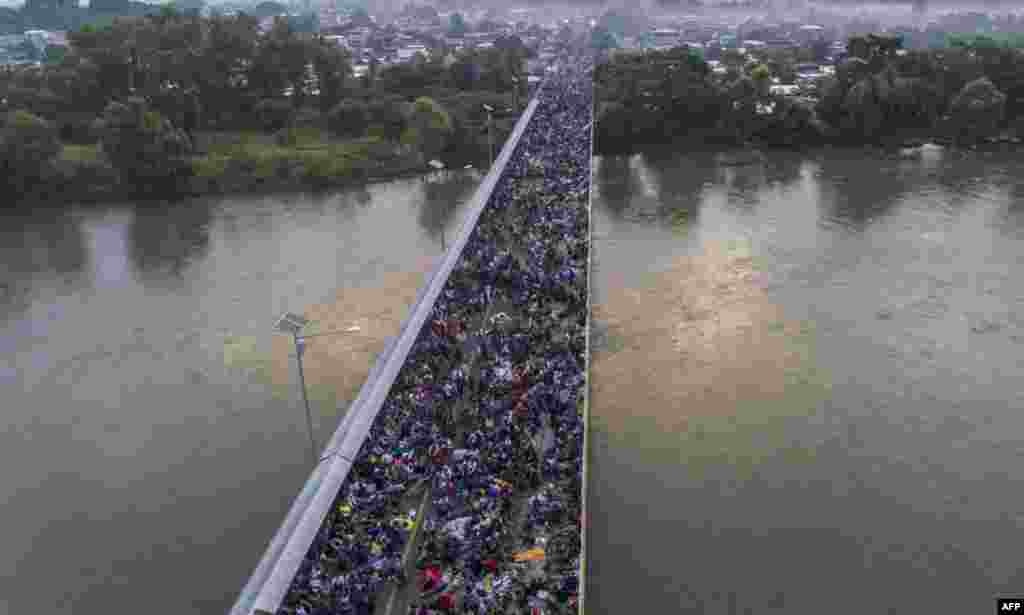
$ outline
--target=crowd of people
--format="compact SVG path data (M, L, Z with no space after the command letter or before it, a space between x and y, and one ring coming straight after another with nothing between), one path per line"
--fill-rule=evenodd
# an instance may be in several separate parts
M587 308L588 208L593 67L589 59L577 58L562 65L538 94L539 104L372 427L368 437L293 582L278 615L372 614L387 592L404 592L403 612L418 615L438 613L518 613L534 615L577 612L580 576Z

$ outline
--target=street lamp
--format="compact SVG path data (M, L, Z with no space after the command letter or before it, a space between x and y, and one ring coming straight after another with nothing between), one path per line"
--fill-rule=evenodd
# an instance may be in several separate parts
M311 454L314 464L317 460L317 454L311 415L304 378L302 358L305 345L305 336L298 335L309 321L303 317L286 311L278 320L274 328L281 333L291 334L296 346L299 374L306 414L308 431L310 440Z
M495 109L489 105L483 104L484 109L488 115L488 133L491 167L494 163L494 156L493 129L492 114Z

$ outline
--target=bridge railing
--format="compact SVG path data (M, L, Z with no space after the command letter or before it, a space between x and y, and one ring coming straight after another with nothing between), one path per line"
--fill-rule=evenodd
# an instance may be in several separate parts
M359 394L323 451L317 464L230 611L230 615L272 615L279 609L304 558L313 542L408 355L466 245L539 103L536 94L521 116L495 162L474 195L468 217L444 258L421 291L400 331L377 360ZM543 89L543 82L537 89L538 95Z
M585 376L584 393L582 487L581 500L582 520L580 532L581 551L580 556L578 614L584 615L585 611L586 584L589 565L588 554L589 509L587 505L588 485L590 478L590 454L591 438L590 434L591 388L590 366L591 362L592 278L593 266L593 223L594 137L596 117L592 83L590 134L590 176L588 184L587 218L588 222L586 286L587 290L587 313L585 347Z

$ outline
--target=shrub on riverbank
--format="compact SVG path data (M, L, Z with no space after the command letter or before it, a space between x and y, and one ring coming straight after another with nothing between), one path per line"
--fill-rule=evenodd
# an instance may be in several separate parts
M271 134L259 130L199 131L187 135L144 100L136 98L109 105L102 116L90 124L90 135L100 141L92 143L54 141L58 155L45 164L31 155L9 155L31 176L50 177L56 171L55 183L46 190L48 199L133 197L148 190L168 195L304 189L343 185L355 181L399 176L424 170L424 160L438 156L449 167L486 163L489 156L489 137L482 105L486 103L498 108L492 128L495 152L510 132L517 114L506 110L512 96L490 92L453 94L443 101L420 98L417 105L393 96L366 102L366 115L373 123L367 137L365 127L353 137L316 109L306 108L291 112L289 122ZM395 142L404 130L407 141L404 145ZM41 126L51 126L44 119L37 118Z
M159 189L169 186L178 178L192 170L187 159L193 149L191 141L184 133L158 112L151 109L146 101L140 98L129 98L123 103L110 103L96 124L96 129L104 155L118 171L124 181L144 189Z
M103 155L98 144L85 145L81 144L74 144L64 143L59 155L61 160L71 163L81 163L83 164L96 163L103 159Z
M30 190L34 185L41 183L52 173L54 160L60 152L61 147L55 128L48 122L25 111L18 110L7 114L0 129L0 175L9 189L24 191Z
M401 175L422 170L416 156L401 154L396 147L378 138L371 137L348 141L332 141L312 131L300 131L284 139L293 145L286 146L253 136L242 136L234 143L219 143L209 148L206 154L192 158L193 177L187 190L192 193L215 192L233 192L273 188L320 188L342 185L355 181Z
M318 138L316 131L300 129L284 140L292 146L276 144L274 137L255 133L200 135L198 140L207 142L201 153L187 158L188 172L173 179L175 184L169 187L174 193L191 195L300 190L346 185L355 182L401 176L424 170L415 156L400 154L394 145L375 138L341 141ZM16 191L23 201L75 199L79 200L135 198L144 192L136 182L125 179L123 173L113 165L100 145L59 144L59 152L47 163L45 178ZM12 156L14 160L25 160L26 156Z

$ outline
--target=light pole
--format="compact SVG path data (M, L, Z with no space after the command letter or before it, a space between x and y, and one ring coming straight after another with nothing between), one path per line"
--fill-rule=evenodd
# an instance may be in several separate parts
M305 385L302 358L305 345L305 336L299 336L300 331L310 322L303 317L286 311L277 321L275 328L279 332L291 334L296 347L300 382L302 390L302 395L305 407L311 450L311 455L314 465L317 460L316 442L314 438L311 414Z
M490 158L490 161L492 168L494 163L494 158L493 127L492 115L494 108L489 105L485 104L482 106L488 115L488 134Z

